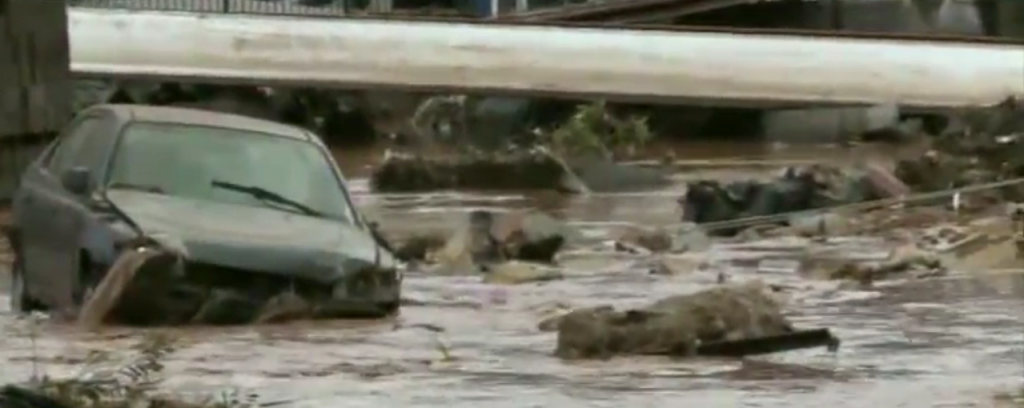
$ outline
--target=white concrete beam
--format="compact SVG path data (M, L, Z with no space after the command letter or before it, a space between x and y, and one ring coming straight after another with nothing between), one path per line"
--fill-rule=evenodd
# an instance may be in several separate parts
M956 43L928 43L907 41L660 31L346 19L330 19L85 9L70 9L69 16L73 71L81 74L167 78L194 78L232 82L280 82L310 86L361 88L379 87L548 94L573 96L602 95L610 99L660 101L696 101L721 105L775 102L798 104L896 104L913 107L942 107L993 103L1012 95L1024 95L1024 48L1018 46Z

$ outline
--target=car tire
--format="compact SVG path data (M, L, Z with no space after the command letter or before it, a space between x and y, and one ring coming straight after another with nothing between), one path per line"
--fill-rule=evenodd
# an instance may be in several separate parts
M11 268L11 280L9 296L10 298L10 308L12 312L22 314L46 310L43 305L31 297L27 289L25 281L23 262L17 254Z

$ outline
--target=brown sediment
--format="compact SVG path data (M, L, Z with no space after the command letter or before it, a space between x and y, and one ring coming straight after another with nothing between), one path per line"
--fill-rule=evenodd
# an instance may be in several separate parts
M938 400L953 403L976 397L964 391L983 386L982 381L1019 379L1019 362L1009 349L1020 340L1018 311L1024 306L1024 278L1008 276L993 284L977 284L970 278L954 274L947 278L873 289L882 297L848 302L844 296L868 296L875 292L842 291L786 273L760 272L731 259L742 251L711 250L708 269L670 276L648 275L642 255L612 256L600 244L611 237L617 222L667 226L679 219L674 199L682 185L649 193L595 196L560 200L549 210L582 225L585 239L578 255L584 262L565 262L566 280L500 288L464 277L446 277L411 272L406 275L405 297L421 301L408 303L397 320L381 323L311 322L231 328L179 328L160 330L180 336L188 346L167 358L167 389L202 392L212 389L253 387L274 396L263 402L296 401L300 404L378 404L383 401L416 401L426 407L467 408L514 398L517 404L583 406L598 402L632 403L683 398L692 403L714 406L742 394L753 403L799 405L813 401L848 404L850 395L865 395L865 402L928 408ZM555 336L537 331L537 307L561 302L575 308L610 302L628 307L648 304L666 296L693 292L713 285L722 270L735 282L760 277L800 298L786 310L803 325L833 327L844 340L844 352L837 360L818 352L792 353L768 360L783 370L806 372L797 378L744 375L743 363L724 361L675 362L657 358L624 358L605 363L562 364L550 355ZM88 336L58 325L38 325L32 341L24 322L0 312L0 325L7 334L0 339L0 358L8 362L0 373L0 381L19 381L30 376L35 365L38 372L58 376L79 369L70 359L97 350L120 355L145 331L108 329ZM355 197L387 231L415 232L433 224L451 229L470 209L489 208L507 210L533 206L547 199L519 193L436 193L412 196L415 206L367 192L364 169L350 161L341 161L353 183ZM885 251L891 242L852 242L835 244L840 253ZM894 227L912 229L947 216L939 213L921 215L919 221L894 219ZM823 148L814 154L837 161L848 159L845 151ZM400 375L362 375L368 367L393 367ZM739 155L745 146L723 143L719 155ZM767 250L751 256L789 260L784 252ZM720 168L716 174L743 178L752 174ZM445 359L438 345L444 343L453 359ZM786 242L766 240L765 247ZM422 329L425 324L444 330ZM445 386L443 399L436 391Z

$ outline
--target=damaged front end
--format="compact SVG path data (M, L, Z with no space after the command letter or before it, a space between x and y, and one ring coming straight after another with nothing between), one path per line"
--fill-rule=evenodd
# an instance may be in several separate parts
M146 326L181 325L185 324L218 325L248 324L314 318L382 318L397 312L400 304L401 275L393 262L359 263L357 267L340 268L330 282L301 274L274 273L226 266L191 258L183 245L163 237L147 237L122 245L116 259L82 306L78 320L83 325L98 325L106 322Z

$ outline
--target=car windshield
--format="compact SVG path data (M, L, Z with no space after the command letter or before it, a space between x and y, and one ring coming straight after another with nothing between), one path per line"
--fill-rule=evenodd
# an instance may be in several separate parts
M271 206L287 211L306 208L304 212L353 222L347 195L330 162L319 147L309 142L258 132L195 125L139 122L129 125L122 136L111 167L107 185L111 188L124 187L195 199L254 206Z

